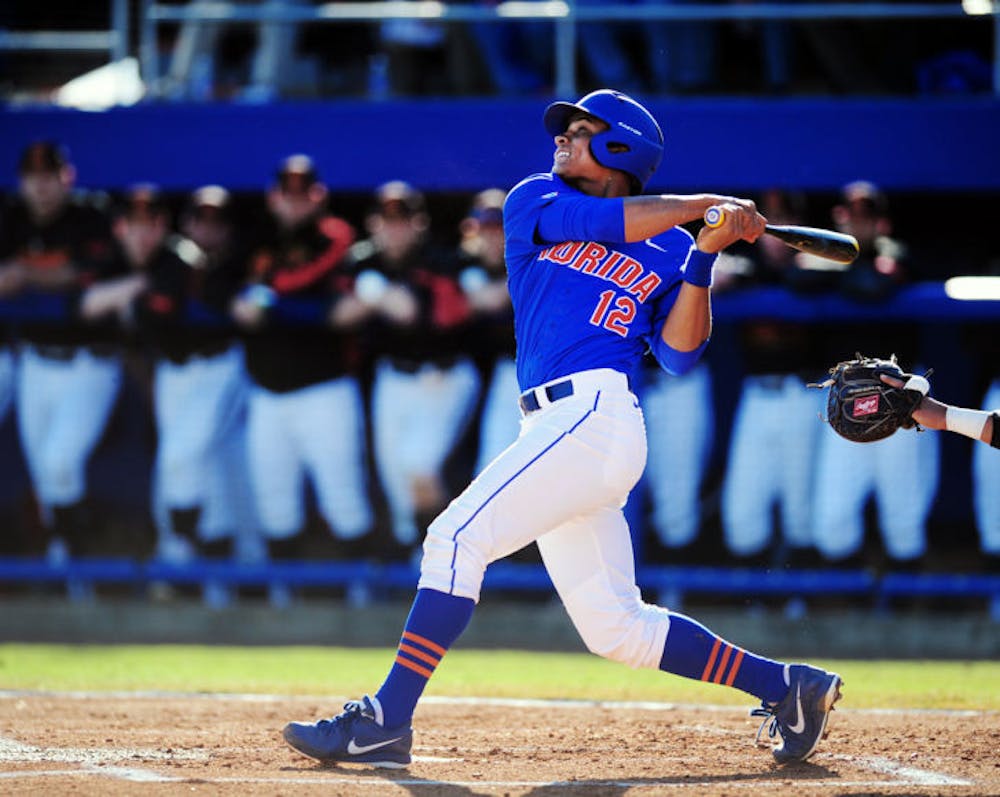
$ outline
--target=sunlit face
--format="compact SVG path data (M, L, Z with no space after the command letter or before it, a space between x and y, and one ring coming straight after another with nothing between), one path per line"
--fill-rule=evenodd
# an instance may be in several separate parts
M399 260L405 257L421 243L428 226L427 216L421 213L376 213L368 217L368 229L378 250L389 260Z
M834 217L839 229L854 236L863 244L871 242L880 235L886 234L886 219L878 211L872 202L864 199L856 199L835 208Z
M114 228L114 232L130 263L135 267L145 267L150 258L163 242L168 232L168 219L165 213L138 213L117 219Z
M478 234L479 244L479 255L484 264L490 266L502 266L504 262L504 253L505 239L502 225L495 223L486 223L479 226Z
M191 214L185 221L184 228L184 234L206 252L214 252L224 247L228 242L230 227L219 211L214 208L202 208Z
M20 178L20 192L32 215L39 219L47 219L55 215L65 203L72 187L73 179L72 170L64 168L57 171L33 171L22 174Z
M553 162L553 172L568 180L584 179L591 180L600 180L610 171L595 160L590 149L591 138L596 134L608 129L607 123L581 113L571 117L567 130L554 138L556 146Z
M284 227L294 228L319 212L324 205L327 195L326 187L319 183L307 184L303 179L286 179L268 193L268 204L271 211ZM292 174L292 178L300 177Z

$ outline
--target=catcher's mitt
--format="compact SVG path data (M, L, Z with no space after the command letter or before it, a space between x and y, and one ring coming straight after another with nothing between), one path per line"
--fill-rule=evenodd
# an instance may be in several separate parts
M855 442L873 442L890 436L899 428L916 428L923 431L911 416L929 390L927 377L904 373L897 363L894 354L889 360L866 357L858 353L856 359L839 363L829 370L831 377L823 382L809 386L829 389L827 404L827 420L835 431L845 439ZM905 382L902 388L893 387L880 380L880 373L892 376Z

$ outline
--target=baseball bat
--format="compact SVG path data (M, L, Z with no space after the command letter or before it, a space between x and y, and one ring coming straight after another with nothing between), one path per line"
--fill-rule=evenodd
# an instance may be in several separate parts
M851 264L859 255L859 244L854 236L825 229L793 225L774 225L768 224L765 229L766 233L776 237L794 249L843 264ZM704 214L704 223L711 228L719 227L724 221L725 214L722 208L713 205Z

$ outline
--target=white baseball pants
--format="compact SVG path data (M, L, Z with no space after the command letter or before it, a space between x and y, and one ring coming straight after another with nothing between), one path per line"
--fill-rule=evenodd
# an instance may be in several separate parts
M744 381L735 417L722 493L722 517L725 541L730 552L742 556L756 555L766 548L772 536L772 506L778 504L785 540L793 547L804 548L812 545L812 493L818 435L823 429L821 419L826 399L826 392L810 388L795 375L748 376Z
M161 531L169 527L169 509L202 508L198 531L202 540L211 541L228 535L237 529L239 515L226 484L245 475L233 472L225 456L232 435L242 434L248 385L241 347L234 344L230 349L210 357L195 357L181 365L162 358L156 362L153 381L155 418L158 439L153 478L153 515Z
M826 558L836 560L855 554L861 549L864 536L864 504L874 494L877 503L879 524L886 553L892 559L907 560L922 556L926 551L926 524L937 488L940 462L938 435L901 429L890 437L876 442L861 444L845 440L825 424L819 438L814 510L815 514L814 534L817 547Z
M1000 483L1000 451L980 442L973 444L973 454L972 469L975 513L980 536L981 549L985 554L1000 555L1000 492L997 488ZM1000 409L1000 378L992 383L984 398L983 409L990 411Z
M247 447L252 484L263 533L270 539L288 538L302 531L305 521L305 478L310 476L320 512L334 535L342 539L355 539L367 533L374 522L367 489L364 436L364 410L360 386L354 377L343 377L286 393L273 393L255 385L250 391Z
M711 377L708 366L702 362L686 375L678 377L662 371L654 375L642 393L642 406L648 431L649 451L646 481L652 504L652 525L661 544L669 548L683 547L696 540L701 522L700 491L712 446L714 414Z
M400 371L384 360L377 364L372 391L372 418L375 464L389 510L393 534L398 542L408 545L419 541L414 486L419 479L438 479L445 462L464 430L475 408L481 381L478 370L470 359L463 359L447 369L427 363L414 373Z
M419 587L478 600L486 565L536 541L555 588L587 647L594 653L637 667L658 667L670 622L667 610L643 603L636 585L632 542L622 509L646 462L646 439L642 411L623 374L606 368L572 374L573 395L550 403L542 385L534 391L542 408L525 416L517 441L498 456L430 526L424 545Z
M122 366L119 357L98 357L85 348L78 349L70 359L62 360L43 356L28 345L23 348L17 382L17 413L20 438L39 503L45 508L77 503L86 496L86 467L104 432L122 384Z

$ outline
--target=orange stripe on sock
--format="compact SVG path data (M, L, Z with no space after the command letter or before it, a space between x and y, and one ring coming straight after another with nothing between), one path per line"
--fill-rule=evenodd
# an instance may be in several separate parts
M440 659L432 656L412 646L402 643L399 646L399 651L407 653L429 664L434 668L440 663Z
M714 665L719 648L721 644L721 640L717 638L714 643L707 663L700 680L706 681L709 680L710 674Z
M395 662L429 679L433 675L433 671L419 665L401 656L397 655Z
M712 680L717 684L722 682L722 678L727 666L728 661L733 650L732 646L726 644L720 663Z
M745 653L744 649L738 649L732 665L730 669L729 674L724 683L728 686L732 686L738 672Z
M440 656L444 656L446 654L447 650L434 642L421 636L405 630L402 635L404 639L408 639L424 647Z

